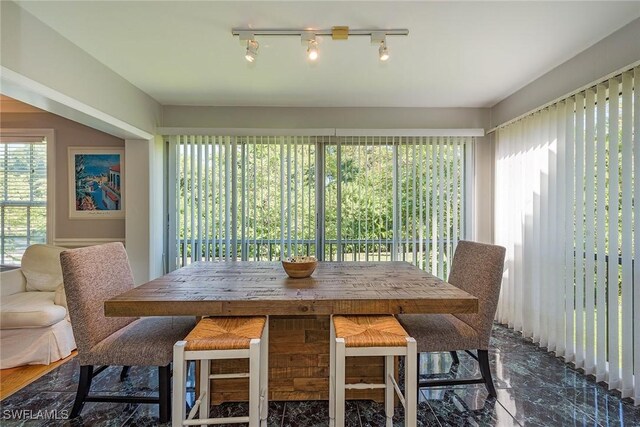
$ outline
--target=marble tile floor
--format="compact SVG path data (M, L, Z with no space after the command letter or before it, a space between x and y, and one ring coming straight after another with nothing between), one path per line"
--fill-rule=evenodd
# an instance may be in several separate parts
M420 393L418 426L640 426L640 407L634 407L632 402L620 399L618 393L609 391L514 332L500 325L495 325L491 345L490 358L498 395L497 399L489 398L483 385L422 389ZM73 420L66 420L74 398L79 369L77 359L73 359L0 403L0 426L158 426L158 410L156 405L87 403L80 418ZM270 402L268 426L311 427L328 426L328 402L312 401L308 402ZM96 378L92 390L104 393L122 393L153 394L157 389L157 370L134 366L126 382L119 382L119 368L112 367ZM424 376L441 378L454 376L463 377L479 374L477 365L468 355L460 353L461 364L452 371L449 353L435 353L422 355L420 367ZM346 418L348 427L384 426L385 417L382 404L369 401L348 401ZM212 415L231 415L244 413L247 404L223 404L212 409ZM394 425L403 425L403 411L399 407L394 416Z

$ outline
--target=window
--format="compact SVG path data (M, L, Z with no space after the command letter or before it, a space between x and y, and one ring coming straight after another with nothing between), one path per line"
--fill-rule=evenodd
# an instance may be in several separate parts
M293 255L314 255L323 260L362 261L406 260L446 278L456 241L465 236L466 153L472 137L396 137L258 136L242 137L220 136L176 136L170 141L169 194L169 260L171 269L199 260L276 260Z
M23 253L27 246L36 243L47 243L47 140L43 137L9 135L3 131L0 141L0 258L0 264L7 265L14 265L19 264Z

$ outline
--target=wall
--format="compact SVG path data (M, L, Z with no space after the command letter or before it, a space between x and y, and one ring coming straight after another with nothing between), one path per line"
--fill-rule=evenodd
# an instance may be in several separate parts
M494 204L493 200L494 180L494 171L495 167L494 158L494 140L492 135L488 135L483 138L478 138L478 143L476 144L474 164L475 164L474 211L474 233L472 237L473 240L486 243L493 243L493 225Z
M125 140L126 154L127 160L125 164L127 178L125 199L126 207L126 223L127 251L134 278L136 284L144 283L163 274L164 264L165 233L164 220L165 201L164 184L164 164L163 160L164 144L162 138L157 137L149 140Z
M521 89L495 105L491 110L491 127L499 125L511 119L519 116L593 82L607 75L631 64L640 61L640 17L625 26Z
M140 140L146 146L155 133L156 125L160 122L161 107L154 99L36 18L12 1L0 1L0 85L3 94L58 115L58 120L63 117L87 126L71 126L69 121L59 121L43 117L35 127L59 128L55 135L60 142L56 158L60 186L67 192L66 163L66 146L71 145L100 145L123 146L125 137ZM125 229L125 222L132 221L137 224L156 224L155 234L163 232L159 218L163 213L147 210L126 209L126 220L72 221L67 220L66 194L63 199L57 200L55 233L57 238L124 238L126 232L127 240L137 240L135 254L129 250L129 256L141 262L133 266L137 283L148 280L150 268L162 262L149 259L151 252L151 242L147 239L140 242L137 228ZM147 164L131 170L126 182L133 183L141 180L148 183L150 170ZM27 127L29 118L8 117L3 113L3 121L9 121L4 126ZM148 189L141 189L137 186L144 198L133 202L147 204L150 197ZM138 151L130 144L125 150L125 158L129 155L128 150ZM98 132L89 128L100 130L107 133Z
M49 159L48 163L55 166L56 187L55 223L54 230L54 243L75 245L71 240L98 239L94 241L113 240L125 240L125 219L99 220L69 220L68 215L69 194L68 187L68 161L67 148L71 146L95 146L124 147L123 140L72 121L47 112L9 113L5 112L0 115L0 128L47 128L54 129L55 135L55 159Z
M310 107L301 108L291 107L203 107L181 106L164 106L163 111L162 127L169 127L272 128L353 128L357 129L432 128L485 128L489 123L490 109L470 108L394 108L372 107L348 107L340 108L320 107L316 108Z
M154 99L33 16L12 1L0 1L0 57L2 88L4 94L87 125L121 136L136 137L151 137L160 118L160 106Z

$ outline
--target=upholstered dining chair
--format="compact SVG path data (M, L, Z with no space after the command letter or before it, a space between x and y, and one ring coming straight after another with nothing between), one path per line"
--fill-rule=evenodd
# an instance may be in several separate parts
M126 252L121 242L63 251L60 256L68 307L73 331L77 343L78 357L81 369L76 398L70 415L71 419L79 416L85 402L110 402L159 404L159 422L164 423L170 421L171 395L170 364L172 360L174 343L184 338L195 325L195 318L181 318L159 317L140 318L106 317L104 313L104 301L133 288L134 283ZM159 374L159 397L120 395L90 395L92 379L110 365L123 366L121 380L125 378L130 366L157 366Z
M478 314L412 314L398 315L398 319L409 335L415 338L417 342L418 359L421 352L450 352L456 365L460 362L456 351L465 351L479 362L481 378L461 379L443 379L424 381L418 381L418 387L441 386L460 384L484 383L490 395L495 397L496 393L491 374L488 353L489 343L500 291L505 255L505 248L499 246L466 241L460 241L457 246L452 264L448 282L478 298ZM476 355L470 350L477 350Z

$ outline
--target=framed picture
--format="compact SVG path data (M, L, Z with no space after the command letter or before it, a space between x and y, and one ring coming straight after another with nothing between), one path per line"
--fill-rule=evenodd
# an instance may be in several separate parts
M124 218L124 148L98 147L94 148L74 147L68 147L69 167L69 219L119 219Z

